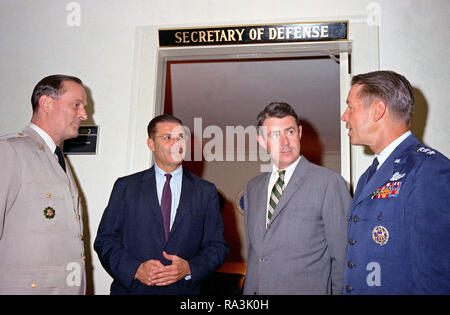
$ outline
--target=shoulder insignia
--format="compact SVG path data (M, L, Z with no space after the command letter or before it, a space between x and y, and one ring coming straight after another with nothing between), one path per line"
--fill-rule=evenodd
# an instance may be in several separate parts
M421 146L423 147L421 147L416 150L417 152L421 152L427 155L433 155L437 153L433 150L429 148L425 147Z
M5 134L7 135L0 136L0 139L5 139L18 138L26 136L23 132L14 132L16 133Z

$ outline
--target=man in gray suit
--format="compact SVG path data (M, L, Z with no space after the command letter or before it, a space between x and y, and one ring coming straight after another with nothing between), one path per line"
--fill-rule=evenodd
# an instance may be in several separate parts
M294 110L287 103L271 103L257 116L259 131L258 143L269 152L272 158L273 168L271 173L262 174L251 180L246 187L244 196L245 222L248 247L247 271L244 287L244 294L341 294L343 287L344 269L347 238L347 226L346 217L351 199L345 183L341 176L328 169L310 163L305 157L300 155L300 141L302 134L302 127Z
M85 294L85 275L82 215L77 188L69 168L58 146L62 140L76 137L81 121L87 119L85 108L87 101L86 93L81 81L77 78L63 75L54 75L42 79L36 86L31 97L33 113L31 123L21 132L1 137L0 144L0 231L0 294Z

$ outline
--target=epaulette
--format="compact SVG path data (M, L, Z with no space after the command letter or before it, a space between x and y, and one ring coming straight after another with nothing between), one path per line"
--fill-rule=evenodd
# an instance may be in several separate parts
M0 136L0 139L5 139L5 140L13 138L20 138L26 136L23 132L14 132L16 133L5 134L7 135Z

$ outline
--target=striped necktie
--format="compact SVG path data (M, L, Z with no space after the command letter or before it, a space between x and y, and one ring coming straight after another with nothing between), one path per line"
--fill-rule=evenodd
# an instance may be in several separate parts
M271 192L268 208L266 220L266 229L267 229L269 225L274 211L280 199L284 189L284 182L285 170L279 170L278 172L279 176Z

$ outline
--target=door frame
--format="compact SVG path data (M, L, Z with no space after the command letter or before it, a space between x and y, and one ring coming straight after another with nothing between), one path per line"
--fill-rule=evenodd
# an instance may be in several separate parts
M379 70L379 62L378 26L369 24L363 17L349 19L349 40L314 42L263 44L229 45L219 46L183 47L158 48L158 30L168 26L137 26L132 87L132 94L128 135L128 172L131 173L148 168L151 164L151 153L145 144L147 139L146 128L151 118L163 113L164 104L166 69L167 61L178 60L236 59L253 58L301 57L308 56L329 56L340 63L340 111L342 115L346 107L346 99L350 86L352 72L357 73ZM341 144L341 174L353 191L358 178L370 161L371 157L364 153L363 147L355 147L350 145L345 124L342 123L340 128Z

